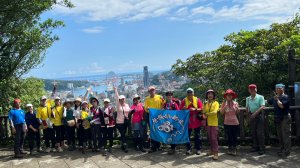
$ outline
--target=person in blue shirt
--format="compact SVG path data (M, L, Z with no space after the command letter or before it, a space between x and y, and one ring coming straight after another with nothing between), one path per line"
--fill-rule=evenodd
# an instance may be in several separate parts
M30 155L32 155L33 154L34 142L36 142L37 150L37 152L41 152L40 143L41 145L40 136L40 128L39 130L40 125L39 121L36 117L36 113L37 112L33 111L33 106L32 104L28 104L26 105L27 109L27 112L25 116L26 125L28 126L28 134L27 134L30 151Z
M268 104L273 105L275 114L274 115L274 120L276 128L277 134L279 140L280 146L281 147L279 153L278 151L278 156L282 157L286 157L290 155L291 141L291 117L289 113L289 98L284 92L285 85L281 84L276 84L275 89L276 87L276 95L272 98L268 100Z
M25 136L25 134L27 131L27 126L25 122L25 113L21 108L21 100L19 99L15 99L13 103L13 109L10 110L8 115L11 126L12 134L14 134L15 138L14 139L14 148L15 158L23 158L23 154L27 154L27 152L25 152L23 148Z

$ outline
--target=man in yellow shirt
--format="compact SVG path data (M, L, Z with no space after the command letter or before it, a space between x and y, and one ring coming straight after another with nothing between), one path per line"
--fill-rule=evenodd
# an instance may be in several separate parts
M52 112L51 116L51 120L53 123L53 127L54 133L57 149L58 152L62 152L63 151L62 146L64 143L64 128L62 120L63 118L63 113L64 109L61 103L60 97L57 97L53 100L55 101L55 105L52 107L51 108L51 112Z
M49 122L51 118L51 108L47 102L47 98L46 96L42 96L41 98L40 105L37 109L36 119L37 118L38 118L42 127L43 131L43 135L45 140L46 147L45 152L49 153L51 151L55 152L55 142L54 131L50 122ZM50 146L50 139L51 141L51 149Z
M163 97L161 95L157 95L155 91L155 87L151 86L148 88L149 96L145 98L145 102L144 107L146 112L145 115L144 120L145 118L149 126L149 110L150 108L157 109L163 109L164 101ZM149 152L150 153L156 152L159 148L160 147L160 143L156 141L151 139L151 148ZM146 126L146 130L147 132L147 128Z

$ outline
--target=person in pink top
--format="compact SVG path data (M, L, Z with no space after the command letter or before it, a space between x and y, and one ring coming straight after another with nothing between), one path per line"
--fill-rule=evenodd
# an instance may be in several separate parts
M180 110L179 105L180 104L179 100L173 97L173 91L167 91L166 94L166 100L164 104L163 109L168 110ZM171 144L171 150L167 152L169 153L167 154L173 155L171 154L175 154L176 150L176 144Z
M180 107L180 109L184 110L186 109L190 111L189 123L188 127L189 139L193 130L194 130L195 145L196 151L197 149L196 154L199 155L201 154L202 143L201 138L201 126L203 126L201 114L203 106L202 101L198 98L194 96L194 91L192 88L188 88L187 91L187 97L182 100ZM186 146L187 149L186 154L188 155L192 154L191 143L187 143Z
M239 128L239 121L237 115L240 112L238 103L233 99L237 98L237 95L233 90L229 89L224 94L225 101L222 103L220 112L223 116L224 114L224 126L228 139L228 152L226 152L230 155L236 156L237 154L237 148L236 150L237 143L237 139Z
M128 152L126 140L126 134L128 127L130 123L129 117L129 113L131 110L129 106L126 102L125 97L124 95L119 95L118 91L116 87L114 87L116 100L117 110L116 108L117 112L116 125L121 135L122 146L121 149L126 153Z
M144 116L143 116L145 111L143 105L140 101L140 97L136 94L133 98L133 104L131 107L130 115L132 116L132 120L131 121L132 125L132 129L134 133L134 143L137 151L138 150L139 150L143 152L146 152L143 145L144 140L144 136L143 134L144 130L143 128L145 125Z

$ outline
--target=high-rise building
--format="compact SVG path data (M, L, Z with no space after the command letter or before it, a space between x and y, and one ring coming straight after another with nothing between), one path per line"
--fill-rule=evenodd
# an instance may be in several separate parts
M144 83L144 87L148 87L149 85L149 77L148 66L144 66L143 75L144 73L143 79Z

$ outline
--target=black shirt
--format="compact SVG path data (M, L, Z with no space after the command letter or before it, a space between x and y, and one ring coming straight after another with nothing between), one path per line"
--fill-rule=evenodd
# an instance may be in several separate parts
M29 112L28 111L25 115L25 120L28 127L31 125L34 127L32 128L38 129L40 125L39 121L36 117L36 112L33 112L32 114Z
M284 94L285 95L282 95L278 97L279 99L282 103L284 107L283 109L278 106L277 101L273 98L272 98L268 100L268 104L273 105L274 108L275 118L280 118L281 120L284 116L289 114L289 100L288 96Z

